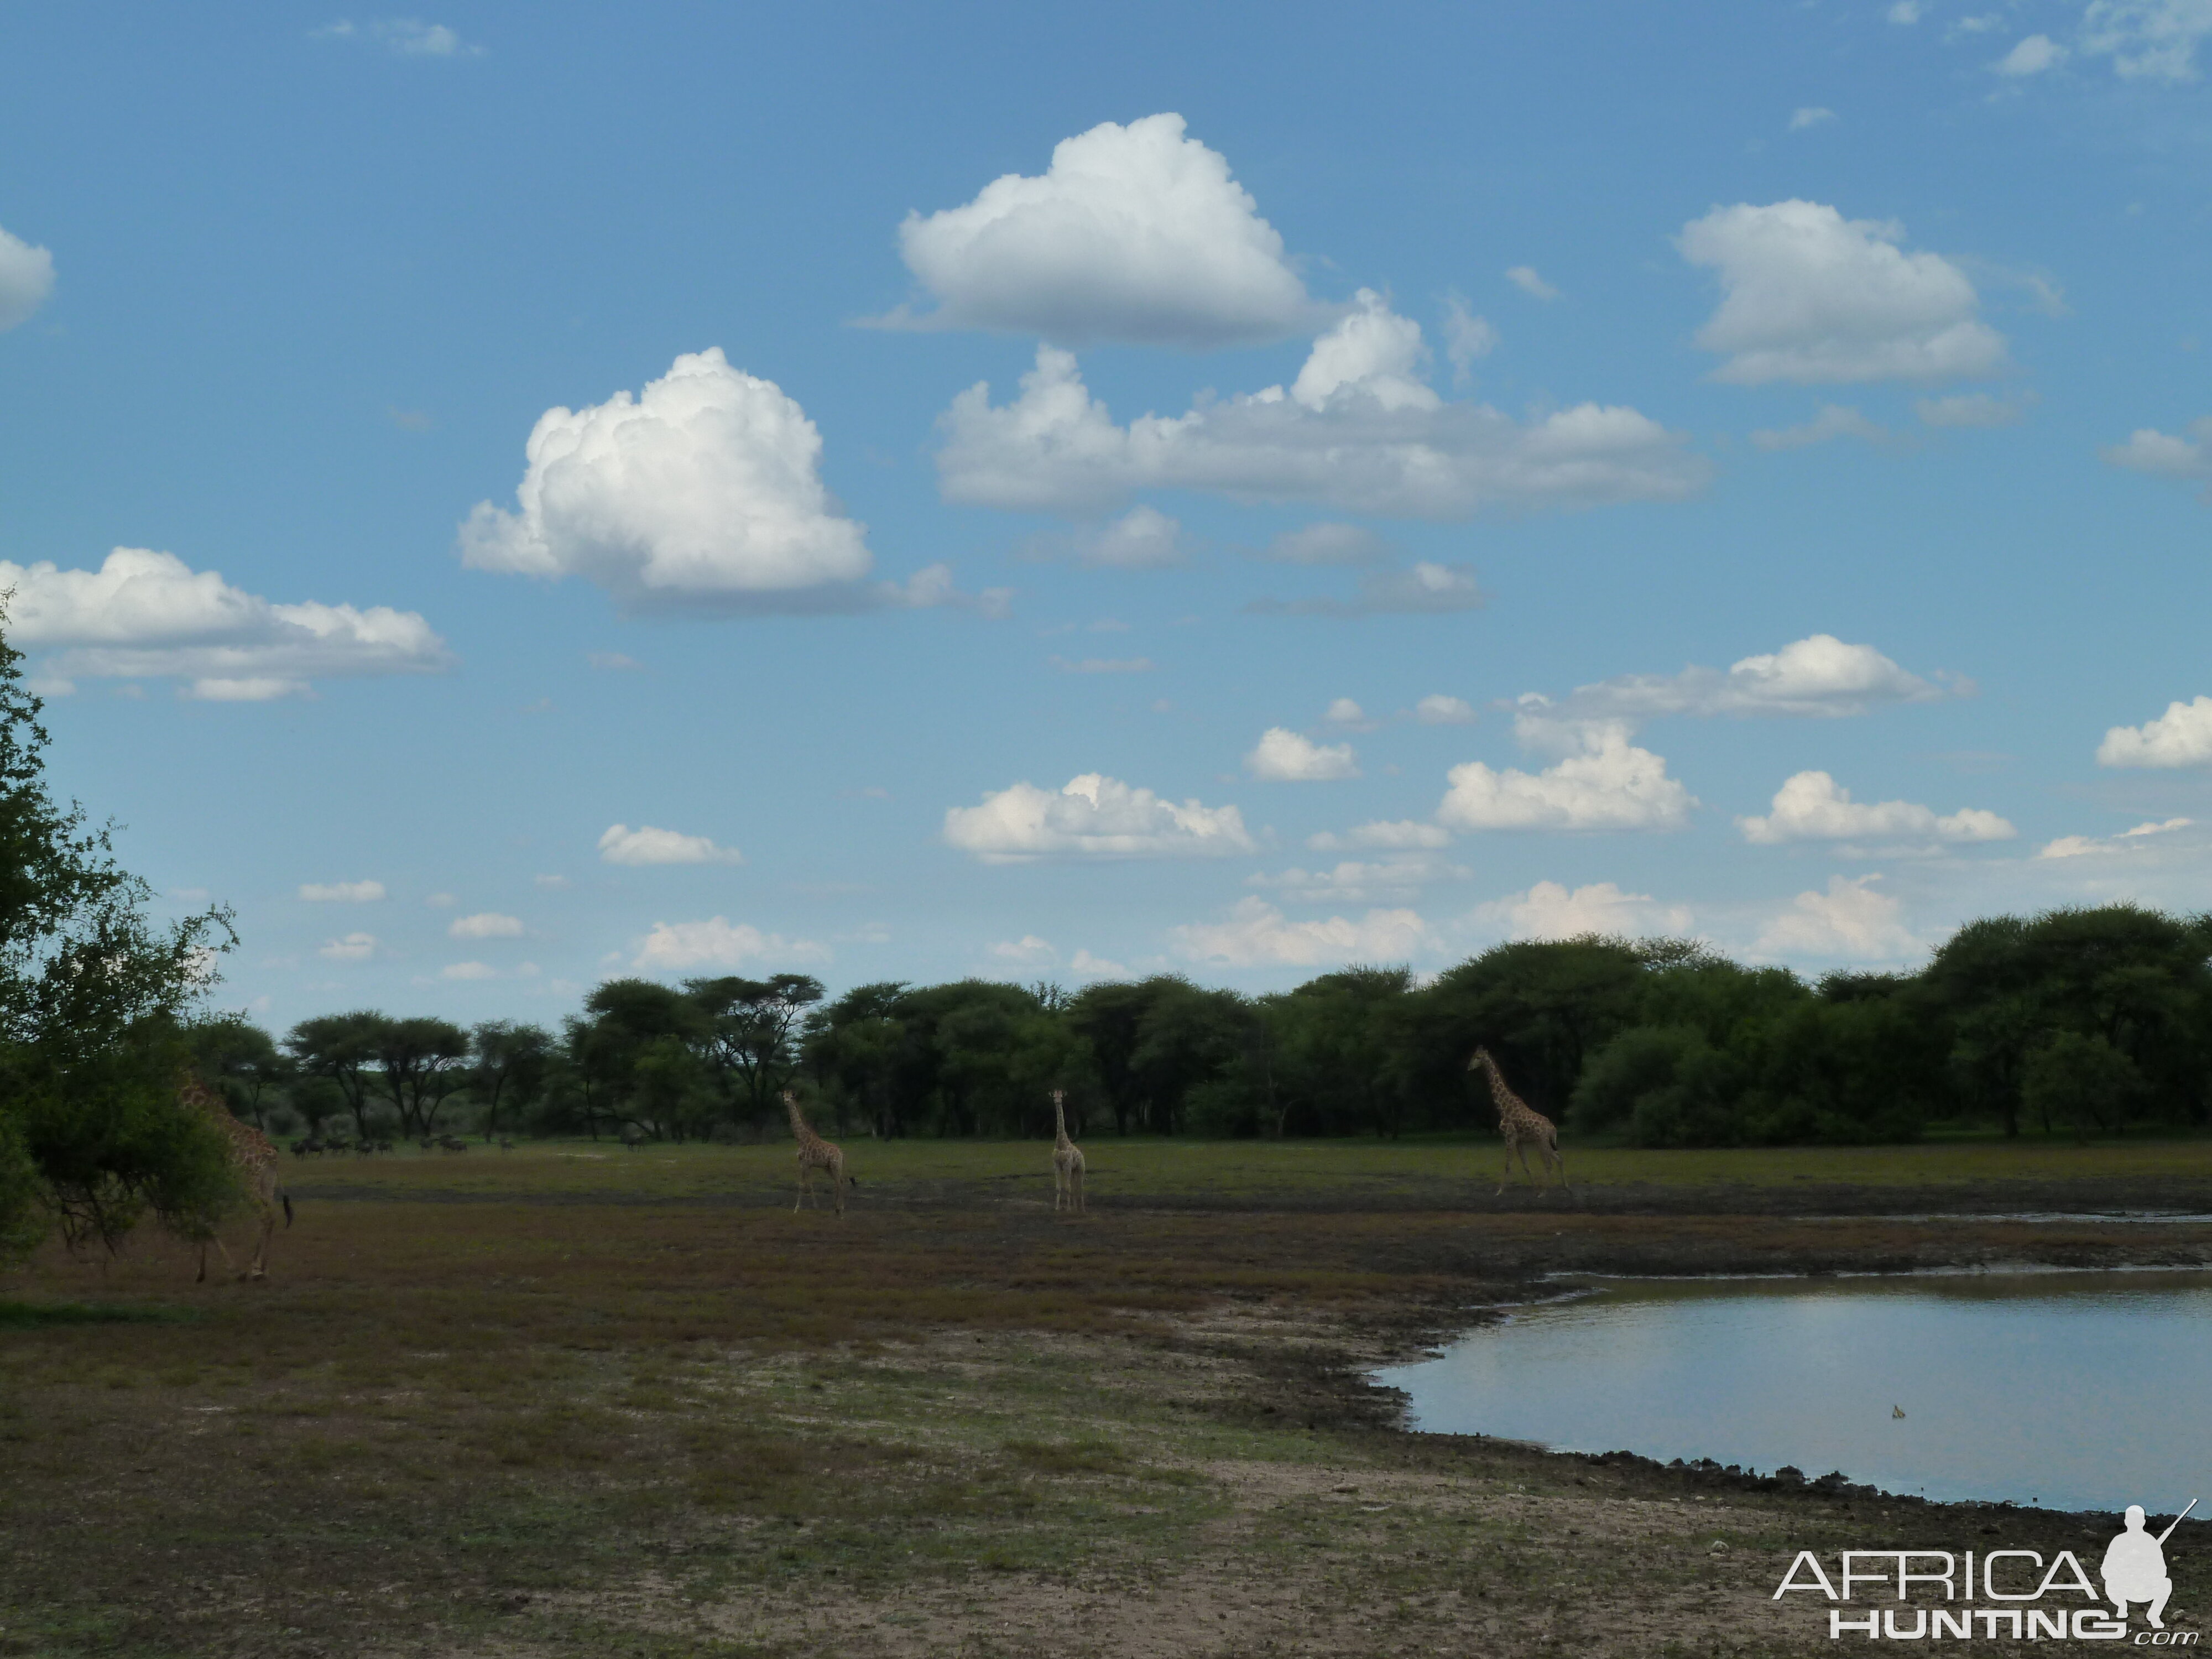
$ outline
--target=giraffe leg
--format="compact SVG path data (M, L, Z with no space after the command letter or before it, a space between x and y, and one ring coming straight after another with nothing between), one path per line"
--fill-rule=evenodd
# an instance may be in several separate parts
M258 1249L250 1267L247 1277L253 1280L265 1280L269 1254L276 1224L274 1207L264 1206L261 1218L262 1223Z
M801 1161L798 1172L798 1191L794 1200L794 1213L798 1212L801 1206L801 1199L808 1194L810 1190L807 1166Z
M1497 1191L1501 1196L1511 1176L1514 1148L1516 1142L1509 1135L1505 1140L1504 1163L1500 1182Z

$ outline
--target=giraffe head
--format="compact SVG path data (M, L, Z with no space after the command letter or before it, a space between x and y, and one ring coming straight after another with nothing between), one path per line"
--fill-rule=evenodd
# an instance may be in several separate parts
M1064 1104L1064 1090L1055 1089L1050 1091L1050 1097L1057 1108Z
M1474 1051L1468 1063L1468 1069L1473 1071L1482 1069L1486 1065L1490 1063L1490 1055L1486 1047L1479 1046Z

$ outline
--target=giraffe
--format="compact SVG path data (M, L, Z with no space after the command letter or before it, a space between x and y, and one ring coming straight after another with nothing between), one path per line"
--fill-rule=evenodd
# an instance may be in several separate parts
M179 1091L179 1109L199 1116L224 1136L229 1157L260 1227L258 1243L246 1272L236 1274L240 1280L265 1280L268 1257L280 1203L287 1227L293 1218L289 1195L278 1191L275 1181L276 1149L263 1133L235 1117L222 1096L206 1087L195 1074L187 1073ZM207 1246L212 1242L228 1270L236 1267L216 1229L210 1224L199 1243L197 1283L207 1279Z
M1052 1160L1055 1182L1055 1212L1064 1208L1073 1213L1084 1212L1085 1155L1067 1135L1064 1109L1064 1091L1054 1090L1051 1097L1054 1104L1056 1134Z
M1530 1108L1510 1090L1486 1048L1478 1047L1469 1062L1468 1069L1485 1072L1498 1117L1498 1128L1505 1146L1505 1164L1498 1191L1502 1195L1517 1152L1524 1175L1535 1183L1527 1162L1527 1146L1535 1146L1549 1175L1556 1164L1561 1185L1571 1190L1565 1173L1563 1156L1559 1152L1556 1127L1549 1119Z
M830 1177L837 1214L844 1213L844 1188L848 1183L857 1187L857 1181L846 1173L844 1154L840 1147L822 1139L807 1123L800 1113L793 1091L787 1090L782 1092L797 1149L799 1176L799 1196L794 1199L794 1213L800 1208L800 1197L812 1203L812 1172L817 1168L827 1170Z

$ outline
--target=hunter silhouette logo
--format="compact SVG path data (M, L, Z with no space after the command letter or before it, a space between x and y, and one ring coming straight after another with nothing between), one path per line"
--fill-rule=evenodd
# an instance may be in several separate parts
M1839 1605L1829 1608L1830 1639L1850 1635L1911 1641L1940 1638L2125 1641L2142 1648L2197 1647L2199 1632L2167 1630L2163 1618L2173 1589L2163 1547L2199 1501L2193 1498L2161 1532L2150 1534L2142 1506L2131 1504L2124 1513L2123 1528L2107 1545L2099 1568L2102 1594L2075 1553L2062 1549L2047 1561L2040 1552L2014 1548L1958 1553L1939 1550L1844 1551L1833 1577L1812 1551L1800 1551L1772 1595L1778 1601L1792 1591L1812 1592L1835 1604L1874 1598L1908 1605L1920 1586L1920 1605L1892 1606L1846 1613ZM2130 1607L2140 1605L2148 1628L2130 1633Z

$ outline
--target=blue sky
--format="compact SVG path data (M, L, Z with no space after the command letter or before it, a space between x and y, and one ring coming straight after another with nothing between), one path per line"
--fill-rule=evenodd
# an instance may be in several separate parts
M461 5L412 16L274 6L12 8L0 31L0 559L55 738L53 768L175 908L229 902L242 933L221 998L278 1024L343 1006L551 1019L607 974L814 971L833 985L980 974L1066 982L1164 969L1260 990L1357 960L1439 969L1502 938L1668 931L1805 969L1912 963L1969 916L2123 896L2195 908L2212 860L2212 679L2203 641L2212 489L2212 3L2155 0L1970 7L1927 3L1401 9L1380 20L1298 8L624 9Z

